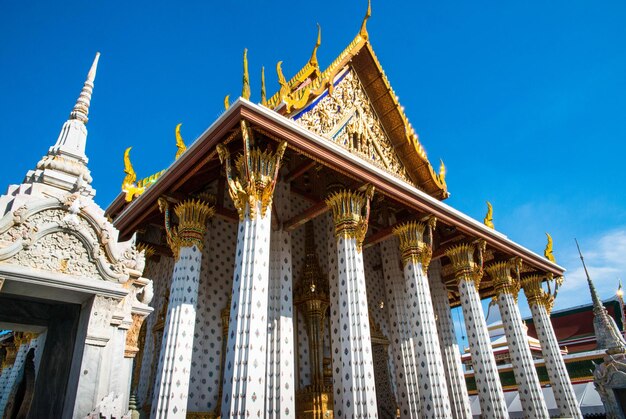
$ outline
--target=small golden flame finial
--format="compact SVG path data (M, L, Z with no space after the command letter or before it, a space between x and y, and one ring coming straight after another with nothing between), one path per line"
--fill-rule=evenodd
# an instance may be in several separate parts
M368 40L368 34L366 26L366 24L368 20L371 16L371 0L368 0L368 6L366 14L362 23L362 25L359 34L364 40Z
M555 258L553 254L553 240L550 234L546 232L547 239L547 243L545 248L544 250L544 254L545 258L554 263L556 262Z
M440 159L439 175L442 180L445 180L446 174L446 167L442 159Z
M492 205L488 200L487 203L487 211L486 215L484 219L484 224L488 227L492 229L494 229L493 216L493 209Z
M262 65L261 76L261 105L266 106L267 102L266 95L265 76L264 72L264 68Z
M230 104L229 99L230 95L226 95L224 99L224 106L225 110L228 110L230 106Z
M319 64L317 58L317 51L318 49L321 45L321 27L319 23L317 24L318 30L318 34L316 43L312 52L311 58L309 60L309 64L317 69L319 69Z
M251 95L250 88L248 68L247 51L247 49L244 49L243 60L243 80L242 97L247 100L249 100Z
M287 82L283 73L282 69L282 65L283 61L279 61L276 66L276 68L278 79L279 84L281 87L286 86L287 86Z
M180 128L182 125L182 123L180 123L176 126L175 131L176 143L177 151L175 157L176 160L178 160L182 154L186 151L187 148L185 144L181 134L180 133Z

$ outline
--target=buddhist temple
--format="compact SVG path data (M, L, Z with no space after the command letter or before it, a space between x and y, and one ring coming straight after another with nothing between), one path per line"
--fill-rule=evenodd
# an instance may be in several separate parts
M280 90L267 96L264 79L253 89L245 50L241 97L224 100L224 112L194 141L185 141L183 126L172 127L172 143L178 147L170 166L139 177L133 167L130 147L120 158L125 168L119 195L104 212L96 205L85 153L87 113L94 84L96 63L57 142L20 185L10 187L0 199L0 276L2 282L0 314L3 329L24 332L8 348L0 379L0 408L25 409L27 417L274 418L472 418L469 395L450 309L462 307L481 418L508 418L505 397L481 301L493 298L498 309L525 418L549 418L546 404L517 298L527 298L532 311L533 325L560 417L582 418L549 316L565 271L553 260L551 239L543 256L532 252L497 230L497 210L491 207L482 223L445 204L449 193L443 161L436 171L376 57L367 28L370 6L353 39L324 70L316 59L322 32L312 47L311 57L295 75L284 75L280 61L275 67ZM37 374L32 395L15 397L15 386L1 383L23 381L25 366ZM33 317L53 306L40 321L27 325L20 307L32 307ZM41 416L37 401L55 404L53 416ZM41 393L46 383L62 386L64 395ZM47 349L61 338L65 346ZM74 325L62 329L59 318ZM62 361L63 369L49 370Z

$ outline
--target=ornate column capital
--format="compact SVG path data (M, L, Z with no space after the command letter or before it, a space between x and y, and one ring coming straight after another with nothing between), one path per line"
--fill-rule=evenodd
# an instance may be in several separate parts
M420 222L412 221L394 227L393 234L398 237L401 254L404 266L411 262L421 264L425 273L427 272L432 256L432 247L424 241L424 232L426 228L425 224Z
M493 281L493 285L497 296L501 295L502 293L506 293L510 294L517 300L520 288L520 283L518 279L513 277L511 273L515 266L516 261L502 261L493 263L486 267L485 269Z
M548 316L550 314L554 304L554 296L544 290L542 284L543 277L539 275L535 274L533 275L524 276L521 280L521 286L522 286L529 305L536 304L542 306L546 309Z
M258 204L261 203L261 217L265 216L267 210L271 205L282 158L287 146L286 141L282 141L274 152L268 149L264 151L257 147L251 147L252 132L246 121L241 120L241 130L244 142L243 154L239 155L235 163L238 173L238 177L233 177L229 151L224 144L217 144L217 150L220 160L225 167L229 193L239 214L240 220L243 220L248 208L251 220L256 217Z
M483 276L483 271L482 264L475 261L475 253L478 247L474 244L468 243L464 243L452 247L445 251L446 256L451 260L457 283L464 279L473 281L478 289L481 280Z
M326 200L326 204L330 207L333 213L333 219L335 226L335 235L336 239L343 238L355 239L357 244L357 250L361 252L363 243L368 227L368 222L370 211L370 201L374 193L374 188L370 185L364 193L354 191L344 190L331 194Z
M159 198L158 202L161 212L165 212L165 225L168 243L174 255L175 259L177 259L181 248L195 246L202 250L203 248L204 238L207 228L207 221L215 212L215 207L200 199L191 199L183 201L175 206L174 211L179 221L178 227L170 227L169 204L165 198Z

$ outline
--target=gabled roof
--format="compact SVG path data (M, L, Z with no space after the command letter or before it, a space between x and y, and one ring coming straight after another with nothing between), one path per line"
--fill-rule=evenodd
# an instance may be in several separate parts
M445 166L441 163L439 173L435 172L419 139L410 123L377 58L370 43L365 24L369 15L369 10L360 32L332 63L321 73L317 67L317 61L310 60L290 81L285 81L279 64L278 69L281 88L264 105L288 117L294 117L304 108L327 91L331 94L338 77L347 67L351 67L356 73L368 96L396 152L406 169L414 185L436 198L444 199L449 196L445 179Z

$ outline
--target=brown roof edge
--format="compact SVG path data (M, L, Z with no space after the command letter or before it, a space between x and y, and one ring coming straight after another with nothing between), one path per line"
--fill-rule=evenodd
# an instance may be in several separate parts
M504 235L490 228L420 190L352 154L338 145L309 131L287 118L271 110L240 98L200 136L180 159L173 163L161 177L145 193L123 209L114 221L114 225L119 229L122 234L127 234L137 227L161 195L165 193L185 172L206 157L226 134L242 118L262 127L269 133L287 141L289 146L313 158L323 162L333 169L344 172L348 171L351 175L360 179L365 183L371 183L380 192L419 211L434 215L443 223L454 226L472 237L485 239L489 245L513 256L521 257L525 262L539 270L563 276L565 269L555 264L509 239ZM108 214L114 209L113 205L119 201L119 195L107 211Z

